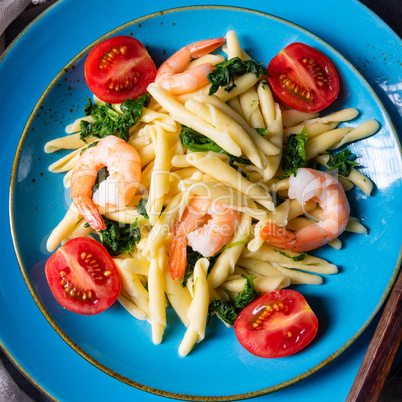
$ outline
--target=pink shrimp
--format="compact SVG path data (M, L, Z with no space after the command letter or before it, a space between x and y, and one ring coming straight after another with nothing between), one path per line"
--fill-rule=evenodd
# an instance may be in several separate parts
M240 217L240 213L225 205L200 196L194 196L184 212L180 221L175 226L173 232L173 237L170 248L170 274L173 280L182 280L185 270L187 261L186 259L187 255L186 250L187 245L205 257L211 257L229 242L233 235L237 223Z
M297 200L302 206L307 201L311 199L317 202L323 210L323 220L304 227L294 232L292 232L282 227L269 223L263 227L260 234L261 238L271 245L297 252L304 252L313 250L324 245L328 242L338 237L344 230L349 219L350 209L348 201L343 188L335 178L326 173L312 169L303 168L299 168L296 176L290 176L289 197Z
M91 227L97 231L105 229L105 225L100 213L92 199L92 188L95 183L98 172L102 167L107 167L110 177L114 179L118 184L118 188L119 196L124 200L125 206L129 203L133 197L140 181L141 171L140 157L135 149L122 139L115 136L109 136L99 140L96 146L89 148L82 153L72 174L71 179L70 196L78 211Z
M225 40L224 38L218 38L200 41L184 47L168 58L159 68L154 82L161 86L173 95L188 93L208 84L207 75L215 69L211 63L206 63L189 70L184 71L192 59L201 57L213 51L223 44Z

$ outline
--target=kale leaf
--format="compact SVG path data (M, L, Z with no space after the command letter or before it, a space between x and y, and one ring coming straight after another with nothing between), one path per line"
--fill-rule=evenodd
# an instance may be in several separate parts
M210 73L208 75L208 80L211 84L209 95L213 95L220 87L225 87L225 91L229 92L236 87L234 80L236 76L241 76L248 73L254 73L258 77L261 75L267 75L267 68L258 63L253 60L246 60L244 61L237 57L231 59L215 65L215 69Z
M147 93L134 100L132 99L128 99L121 104L120 108L123 114L118 113L113 109L111 104L94 104L90 98L84 109L85 116L92 116L94 123L91 123L84 120L80 122L81 133L80 138L85 141L85 137L92 137L103 138L113 134L127 141L129 137L129 129L138 122L142 115L142 111L143 107L147 107L150 101L150 95Z
M290 134L287 139L287 146L284 151L282 165L282 169L287 176L294 174L296 175L298 168L306 166L306 159L305 144L308 138L306 126L305 128L304 126L302 132L299 134Z
M352 168L358 164L358 163L350 159L355 159L356 157L349 149L345 149L340 152L336 154L330 154L329 159L327 163L328 167L328 171L336 169L338 170L338 174L342 175L346 177L350 175Z
M140 241L141 235L140 236L139 222L138 217L133 224L125 224L111 220L103 216L106 227L106 229L100 231L102 244L107 249L111 256L116 256L120 254L133 252L136 244Z

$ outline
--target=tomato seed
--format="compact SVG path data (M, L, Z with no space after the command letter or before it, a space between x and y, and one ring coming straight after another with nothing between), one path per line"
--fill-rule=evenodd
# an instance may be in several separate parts
M287 78L286 74L281 74L279 77L283 86L290 92L293 92L295 95L300 96L306 99L306 100L310 100L311 97L312 99L311 93L304 88L299 85L291 80L291 79ZM318 76L318 78L316 77L318 81L318 84L320 81Z
M111 49L103 55L99 62L99 67L103 70L105 70L109 68L112 62L113 62L122 55L123 58L127 51L128 50L126 46L120 46L120 49L114 48Z

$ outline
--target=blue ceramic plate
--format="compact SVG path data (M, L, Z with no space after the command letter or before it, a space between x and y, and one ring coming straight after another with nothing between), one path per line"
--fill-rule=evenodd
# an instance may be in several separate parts
M213 319L208 326L205 340L185 358L179 358L177 350L185 330L173 313L168 315L168 324L163 343L157 346L152 344L149 323L136 321L118 304L98 316L89 317L76 315L60 307L50 293L44 275L44 266L49 255L45 249L46 238L64 215L69 202L69 196L62 183L62 177L48 172L48 167L57 157L43 153L43 145L49 140L63 135L65 126L82 115L82 109L90 94L83 77L83 66L86 53L94 44L87 47L58 74L40 99L30 117L19 144L12 174L10 205L13 240L18 260L26 283L39 308L54 328L69 345L86 359L102 370L125 383L156 394L183 399L209 398L213 400L239 399L269 393L299 381L322 368L342 353L365 329L388 293L397 273L400 254L400 231L395 222L400 221L401 177L401 153L396 134L387 114L376 95L355 68L335 50L307 31L276 17L248 10L223 7L199 7L171 10L137 19L113 31L99 41L111 35L124 34L133 35L146 45L157 64L167 55L189 43L211 37L224 36L229 29L235 30L243 47L256 60L267 63L283 48L292 42L299 41L311 45L330 57L339 72L342 88L339 98L329 111L354 106L361 114L349 124L354 126L374 117L382 127L376 135L349 146L359 157L362 172L373 180L375 187L371 197L366 197L358 188L350 192L352 215L358 217L369 230L368 235L342 234L343 248L338 252L327 246L315 254L339 266L339 274L325 278L322 286L300 286L295 289L303 293L318 316L320 327L316 340L307 348L294 356L273 360L260 359L251 355L239 345L232 330Z

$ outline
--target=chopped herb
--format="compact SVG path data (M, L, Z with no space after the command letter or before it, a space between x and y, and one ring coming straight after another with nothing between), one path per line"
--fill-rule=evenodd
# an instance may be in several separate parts
M332 170L337 169L339 174L346 177L350 175L352 168L358 164L358 163L350 159L354 159L357 157L349 149L345 149L340 152L336 154L330 154L329 159L327 163L328 167L328 171Z
M232 243L228 244L221 249L219 253L220 253L225 250L229 249L238 245L245 245L247 243L247 239L243 240L242 240Z
M137 207L137 212L141 215L146 219L149 220L149 217L146 211L147 199L145 198L141 198Z
M261 136L265 136L268 135L268 130L265 128L256 128L256 130Z
M132 99L128 99L121 104L120 108L123 114L118 113L113 109L111 104L94 104L90 98L84 109L85 116L92 116L94 123L91 123L84 120L80 122L81 131L80 138L85 141L85 137L92 137L103 138L113 134L127 141L129 136L129 129L138 122L142 115L143 107L149 106L150 96L148 93L134 100Z
M254 73L258 77L261 75L267 75L267 68L258 63L253 60L246 60L244 61L237 57L231 59L215 65L215 70L208 74L208 80L211 84L209 95L213 95L220 87L224 87L225 91L230 92L236 86L234 81L236 77L249 73Z
M209 307L209 314L215 313L224 321L232 326L238 315L242 310L259 296L261 292L257 292L254 288L253 283L255 277L252 275L247 276L243 275L241 276L246 279L246 282L242 289L238 294L235 301L228 292L229 297L229 301L221 300L217 300L216 301L214 297Z
M98 231L101 235L102 243L111 255L115 256L126 253L132 253L136 244L139 242L141 237L139 227L138 217L133 224L125 224L111 220L103 216L106 227L106 229Z
M299 134L289 134L287 141L287 146L284 151L282 166L285 175L289 176L297 173L297 168L306 166L306 159L305 144L308 138L307 135L307 130L304 126L302 132Z
M291 256L284 252L280 250L278 250L280 254L284 255L285 256L293 261L301 261L305 259L306 255L307 254L303 252L299 254L301 255L295 256Z

